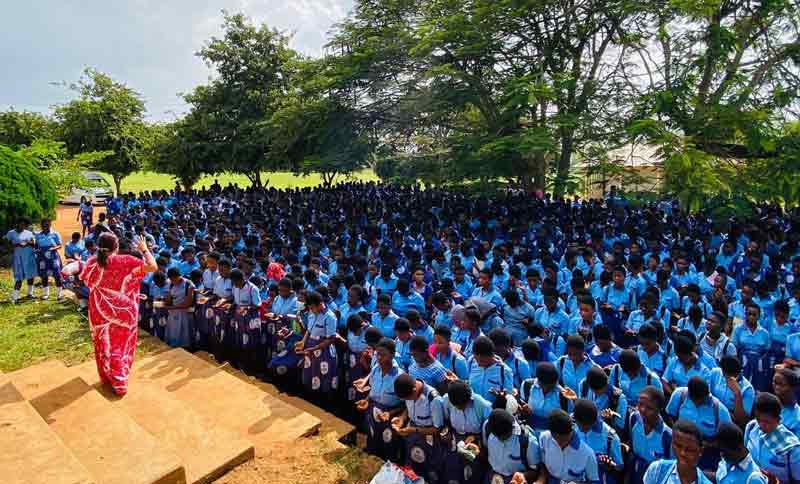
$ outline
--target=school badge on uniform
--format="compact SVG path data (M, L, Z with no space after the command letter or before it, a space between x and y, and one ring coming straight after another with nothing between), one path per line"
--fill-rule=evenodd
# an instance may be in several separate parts
M419 464L424 463L426 458L424 450L417 446L415 446L410 449L410 456L413 461Z

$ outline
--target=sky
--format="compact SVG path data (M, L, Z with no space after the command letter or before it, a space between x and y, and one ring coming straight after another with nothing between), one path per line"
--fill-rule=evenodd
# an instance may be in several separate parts
M194 54L213 36L221 36L222 11L246 13L252 20L293 34L292 47L307 55L320 55L331 27L346 17L353 5L352 0L29 0L5 2L3 6L3 26L0 32L0 111L13 107L19 111L51 112L53 106L67 101L74 95L64 85L78 80L86 67L92 67L131 87L142 95L146 102L148 119L155 121L170 121L188 109L179 94L207 81L212 72Z

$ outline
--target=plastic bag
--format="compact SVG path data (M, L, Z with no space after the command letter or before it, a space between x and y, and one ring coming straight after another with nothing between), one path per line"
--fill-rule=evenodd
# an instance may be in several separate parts
M423 484L426 482L421 477L414 480L407 476L405 472L401 468L394 464L387 461L373 478L369 484Z

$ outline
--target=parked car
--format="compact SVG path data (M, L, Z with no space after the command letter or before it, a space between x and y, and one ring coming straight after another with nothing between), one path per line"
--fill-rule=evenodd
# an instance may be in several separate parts
M105 203L106 199L113 197L114 193L113 189L103 176L95 172L85 172L84 176L88 181L87 185L91 185L87 188L76 188L67 196L61 200L61 203L78 205L83 197L90 199L94 205L101 205Z

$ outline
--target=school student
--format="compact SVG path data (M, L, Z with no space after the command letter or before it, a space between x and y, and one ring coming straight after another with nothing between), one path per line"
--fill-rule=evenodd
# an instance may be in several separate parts
M460 354L454 350L451 346L452 331L447 325L438 325L434 331L434 342L435 356L436 360L440 362L446 370L454 375L460 380L467 380L469 376L467 364L467 360Z
M585 344L583 338L578 335L569 335L566 340L566 354L558 358L556 363L559 373L559 381L562 386L569 388L576 393L578 392L580 383L586 376L589 369L597 366L588 356L585 351Z
M535 378L531 378L523 382L520 389L520 397L522 404L520 408L520 415L526 419L526 423L538 434L548 428L548 417L554 411L560 409L566 412L571 412L573 404L572 398L575 394L570 394L565 388L560 385L558 380L559 376L556 368L551 362L541 362L536 366Z
M459 345L461 353L468 361L473 354L473 349L475 341L483 334L480 328L480 312L475 308L471 307L464 310L464 318L459 329L453 335L453 341Z
M564 411L556 410L549 417L548 429L541 434L539 438L542 466L541 472L544 477L540 482L554 483L563 482L578 482L593 483L600 482L600 476L595 451L580 438L569 415Z
M406 408L401 414L392 419L392 429L404 440L406 453L405 464L409 466L428 483L439 484L441 457L441 447L439 437L439 430L444 426L442 398L433 387L413 378L408 374L404 373L397 376L394 382L394 387L397 397L405 401Z
M747 424L744 434L745 444L753 459L762 470L772 474L782 483L795 484L800 482L800 439L783 425L781 421L781 414L782 406L779 399L773 394L763 392L758 394L754 406L754 419Z
M743 432L737 425L730 423L722 423L718 430L716 444L720 449L722 457L714 476L716 484L768 484L768 478L763 474L745 446Z
M539 442L527 426L521 425L506 409L494 409L490 414L484 426L483 433L484 444L488 460L488 467L486 481L492 484L507 484L525 482L536 482L541 461Z
M724 404L731 414L733 420L740 425L744 425L750 420L755 396L755 391L750 383L741 373L741 365L738 359L732 356L724 356L719 367L711 370L709 377L709 384L712 394Z
M69 260L80 260L81 256L85 249L84 244L81 240L81 235L78 231L71 234L71 240L64 246L65 258Z
M494 343L487 336L479 336L474 343L472 356L468 363L469 383L474 392L493 403L501 392L513 395L513 373L495 354Z
M744 376L748 379L757 391L767 391L769 387L770 370L767 366L769 362L769 353L771 342L769 331L760 325L761 309L757 304L751 303L746 306L745 322L737 326L733 329L731 338L739 353L742 363Z
M495 328L489 332L488 338L493 342L495 349L495 355L512 371L513 382L512 386L516 391L520 388L522 381L531 377L529 366L522 356L515 351L512 345L512 340L508 332L502 328Z
M622 481L619 479L623 470L623 459L620 439L616 431L600 419L597 406L591 400L577 399L574 406L573 417L576 424L576 431L581 440L585 443L594 451L598 466L599 482L603 484L614 484Z
M305 305L309 311L307 329L303 339L297 343L295 350L304 354L302 377L303 387L319 395L327 395L329 398L338 387L338 377L337 354L335 346L337 323L334 313L326 307L319 292L313 291L306 296Z
M703 450L703 440L699 429L693 422L686 420L679 420L674 424L672 438L672 452L676 459L662 459L652 462L643 476L643 484L666 484L679 483L712 484L698 466Z
M690 378L694 376L699 376L707 381L710 371L702 362L695 351L696 346L693 333L688 332L681 332L675 339L675 356L670 358L666 368L662 376L662 383L666 394L671 394L676 388L686 386Z
M644 366L635 351L629 349L624 350L620 353L619 362L611 367L609 375L609 379L610 385L621 389L628 403L629 408L637 405L639 399L638 396L643 389L648 386L653 386L663 392L660 378L656 374Z
M165 308L168 313L164 337L166 343L173 348L181 347L186 348L191 347L194 333L194 325L192 308L194 301L194 285L187 279L182 276L178 269L173 267L166 272L169 280L169 289Z
M800 392L800 374L795 370L785 367L781 367L776 369L773 379L773 387L775 394L779 399L783 407L781 413L781 423L796 435L800 437L800 407L797 396Z
M399 317L392 309L392 303L391 296L385 293L378 296L377 301L377 311L372 314L371 321L372 326L377 327L386 338L395 339L395 322Z
M672 430L661 417L665 402L664 394L660 389L653 386L645 386L639 394L635 410L627 416L625 433L630 443L630 451L626 465L627 482L635 483L642 482L644 475L650 464L661 459L669 459L672 454Z
M263 373L265 358L261 355L265 353L262 341L261 320L259 310L261 303L260 291L254 283L246 279L245 274L238 269L234 269L231 273L233 304L231 318L229 326L235 336L234 351L236 356L231 360L234 365L242 364L245 370L252 373Z
M503 318L505 322L505 329L509 332L515 346L518 346L522 341L528 337L528 326L534 321L535 313L534 307L526 301L522 300L517 289L510 289L505 292L505 305L503 309Z
M588 370L585 379L579 384L578 398L589 400L593 402L597 408L597 410L602 419L617 429L623 428L628 409L627 400L624 396L622 390L609 384L609 379L604 370L599 367L593 367Z
M441 363L434 358L429 351L429 344L425 337L415 334L411 339L409 346L412 358L408 371L409 375L416 380L420 380L443 393L447 379L447 371Z
M464 381L454 381L449 386L447 394L443 398L442 403L445 429L442 433L442 440L444 455L443 481L449 484L456 482L462 484L482 484L484 471L483 459L479 458L484 447L481 436L482 429L492 411L492 404L479 395L473 393L468 383Z
M47 300L50 294L49 277L53 278L57 287L57 299L61 300L63 288L61 274L62 262L58 251L62 246L61 238L58 232L51 230L51 222L48 218L41 221L41 231L35 234L36 256L38 267L38 274L41 280L43 288L43 292L42 299Z
M401 368L407 372L412 360L410 348L410 342L413 335L409 321L405 318L398 318L395 322L394 332L396 336L395 340L396 348L396 358Z
M722 326L726 319L723 313L715 311L710 315L706 321L706 333L699 338L699 350L702 354L701 357L708 367L711 368L718 366L723 356L727 355L737 357L737 348L728 337L722 331Z

